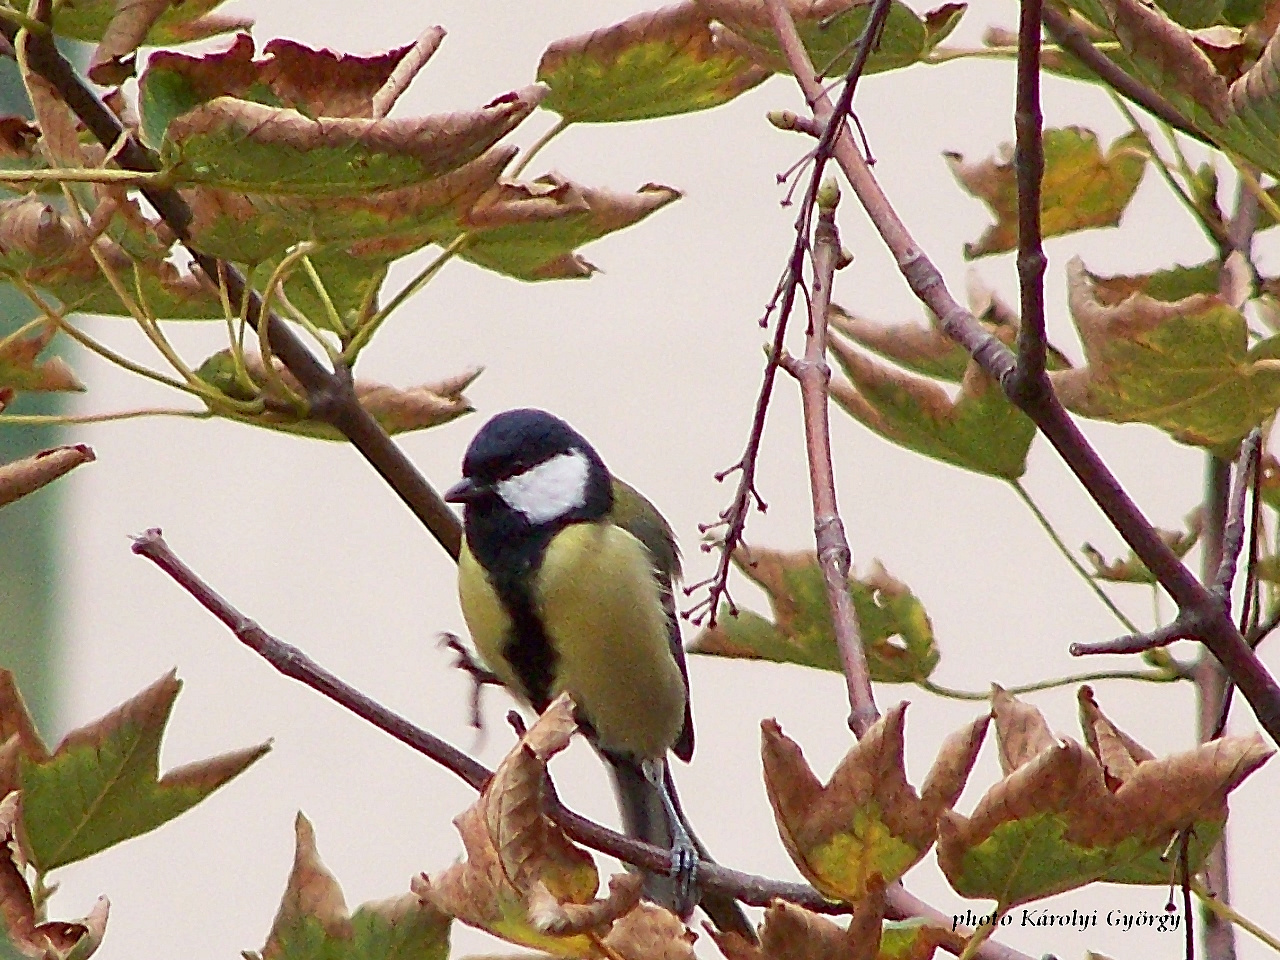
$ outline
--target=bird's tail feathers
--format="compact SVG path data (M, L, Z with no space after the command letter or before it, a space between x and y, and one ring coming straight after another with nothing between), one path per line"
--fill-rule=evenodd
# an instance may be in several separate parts
M671 849L673 841L673 831L661 793L655 784L648 780L639 760L610 753L603 753L613 777L624 831L627 835L664 849ZM699 895L699 905L719 930L739 933L752 942L756 940L755 930L738 902L729 895L703 890ZM643 892L646 898L669 909L676 910L678 897L676 881L668 874L645 871ZM668 793L684 828L702 860L714 863L705 846L693 831L681 807L669 765L664 765L664 776Z

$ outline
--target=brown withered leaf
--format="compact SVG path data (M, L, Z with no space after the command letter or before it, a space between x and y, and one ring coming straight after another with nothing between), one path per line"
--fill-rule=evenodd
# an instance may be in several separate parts
M344 439L331 425L310 417L305 400L305 390L277 358L273 358L274 376L269 376L259 354L245 354L245 369L253 388L238 380L232 352L227 348L207 358L196 371L197 376L229 397L243 401L264 400L264 410L251 414L228 409L218 411L223 415L262 427L323 439L338 440ZM481 368L474 368L435 383L399 388L368 381L356 381L354 388L358 401L392 434L436 426L450 421L474 409L463 392L480 374Z
M136 52L156 22L172 4L174 0L118 0L113 18L108 25L90 60L88 71L89 78L101 86L117 86L133 75L136 63Z
M26 335L15 332L0 341L0 387L9 387L19 391L58 392L81 392L86 389L69 365L59 356L38 363L38 358L57 334L57 325L47 322L34 333Z
M300 811L295 818L295 856L282 898L261 954L263 960L271 960L284 954L284 945L293 930L305 921L316 922L328 937L350 939L352 932L351 920L342 891L336 879L320 858L316 845L314 827Z
M35 907L30 887L24 875L26 860L20 845L20 793L13 791L0 798L0 928L20 953L35 960L87 960L101 943L109 913L109 900L100 896L89 915L78 921L42 921Z
M1093 131L1078 127L1044 130L1045 173L1042 186L1041 215L1043 237L1051 237L1086 229L1116 225L1141 181L1147 157L1141 136L1127 135L1115 140L1104 154ZM975 242L964 245L965 258L971 259L1014 249L1017 244L1017 186L1012 144L1003 144L997 156L968 162L958 153L945 153L950 170L964 189L987 205L997 221Z
M37 147L40 135L39 127L34 123L19 115L0 115L0 159L6 158L26 161L31 159Z
M60 300L67 312L78 311L124 316L128 313L116 292L105 279L88 242L75 224L38 196L30 195L0 202L0 269L20 275L36 287L50 292ZM141 245L130 241L129 249L109 236L97 236L91 246L118 276L124 278L126 291L137 299L136 283L142 283L142 297L158 317L222 318L223 310L219 300L197 275L181 272L170 262L162 258L170 245L152 236L160 253L152 258L139 256Z
M783 735L775 720L762 722L762 753L766 787L784 845L801 872L827 897L852 904L898 879L925 854L936 838L938 815L952 806L962 790L982 742L989 718L985 715L949 737L941 749L921 798L906 780L903 749L904 703L888 711L848 752L826 785L822 785L806 763L798 745Z
M295 857L282 899L265 944L260 952L243 952L246 960L292 960L303 957L417 958L421 960L444 960L448 954L449 919L411 892L361 905L354 913L349 913L338 882L319 857L312 825L300 812L295 819Z
M49 757L49 751L35 727L33 719L17 687L14 675L11 670L0 668L0 798L20 788L19 764L22 759L37 763L45 762Z
M693 947L694 935L673 913L649 903L641 903L615 921L603 939L606 946L627 960L694 960L696 953Z
M66 168L87 166L87 156L80 143L78 132L79 124L75 115L52 84L33 70L24 79L35 119L41 133L40 148L50 166Z
M643 885L643 876L633 873L615 875L610 878L608 894L605 899L598 899L582 904L562 901L539 879L532 882L527 900L529 919L534 928L542 932L561 937L587 933L603 927L628 914L640 904ZM677 918L671 915L671 919L682 927ZM642 951L641 956L649 955Z
M424 876L415 881L413 891L442 912L514 943L571 956L595 956L594 936L634 903L628 885L611 886L610 906L586 914L552 905L591 905L599 883L591 855L572 844L544 812L547 784L546 761L566 746L576 728L571 700L563 695L553 702L502 762L474 805L454 820L466 850L467 859L430 878ZM582 918L601 920L590 936L573 928Z
M476 232L459 255L491 270L526 280L582 278L590 276L597 269L574 251L580 246L634 224L683 196L674 188L650 183L631 193L583 186L553 171L530 182L502 179L473 205L462 219L462 227Z
M253 38L241 33L227 50L195 56L166 50L151 55L147 71L168 70L185 79L195 97L204 102L224 95L244 100L257 99L268 89L278 105L291 108L313 117L373 118L372 100L414 45L408 45L366 57L310 47L286 38L273 38L263 49L261 58L256 58Z
M1194 873L1220 838L1227 814L1227 795L1273 753L1259 735L1223 738L1165 758L1157 758L1113 725L1100 710L1086 686L1079 693L1087 746L1053 736L1040 713L997 687L991 706L1006 777L987 792L969 818L945 810L939 821L938 861L951 884L962 896L995 899L1001 910L1098 880L1120 883L1167 884L1170 866L1161 858L1172 838L1188 830L1190 868Z
M884 908L882 890L855 906L848 927L844 928L825 917L783 900L775 900L765 913L760 945L750 944L738 934L707 930L727 960L875 960L880 954L882 920Z
M1196 44L1187 30L1170 18L1157 5L1139 0L1099 0L1122 47L1148 75L1146 79L1158 88L1167 85L1197 103L1219 124L1226 124L1231 112L1226 81L1215 69L1212 61Z
M0 508L31 493L69 472L76 467L96 459L92 448L81 444L53 448L7 464L0 465ZM2 716L0 717L0 744L6 740ZM4 783L0 777L0 787Z

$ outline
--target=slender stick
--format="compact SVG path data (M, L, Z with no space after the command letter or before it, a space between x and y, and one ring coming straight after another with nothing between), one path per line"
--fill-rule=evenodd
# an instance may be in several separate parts
M731 611L736 612L728 591L728 577L734 551L740 545L753 501L763 512L765 506L756 486L755 478L760 448L774 383L784 351L787 326L797 290L802 281L804 261L809 251L811 222L825 166L839 137L847 136L846 117L851 116L851 106L857 84L890 11L890 0L874 0L864 31L846 74L837 109L827 116L819 141L811 154L813 167L796 222L796 237L785 269L761 323L763 327L777 306L777 321L771 350L766 361L746 446L739 462L716 477L721 480L737 471L738 481L731 504L721 513L720 522L706 529L723 526L725 530L720 546L720 557L716 571L707 581L686 587L686 594L709 584L708 596L692 612L705 608L714 626L721 597L727 600ZM815 88L821 89L810 63L809 76ZM769 7L770 17L783 15Z
M1021 313L1017 347L1018 358L1016 374L1010 387L1014 393L1038 396L1051 391L1046 373L1046 337L1043 281L1047 266L1041 238L1041 191L1045 165L1042 135L1043 120L1039 92L1040 70L1041 0L1021 0L1015 117L1016 142L1015 157L1018 204L1018 243L1017 266L1019 279Z
M827 181L817 194L818 217L813 254L813 286L809 303L810 312L803 361L785 357L782 365L798 381L801 392L818 564L822 569L835 637L842 664L850 704L849 727L861 738L879 716L856 612L851 599L848 582L852 556L838 508L830 442L828 386L832 374L826 358L827 318L834 275L843 258L835 216L840 193L834 181Z
M1162 121L1201 142L1212 145L1208 138L1201 132L1171 104L1156 92L1127 73L1097 48L1088 37L1051 3L1041 9L1042 20L1047 30L1057 43L1068 51L1109 86Z
M1252 707L1259 722L1273 740L1280 743L1280 686L1254 655L1219 602L1176 557L1108 469L1050 390L1039 396L1010 396L1013 401L1035 422L1108 519L1180 607L1196 614L1196 639L1201 640L1224 665ZM834 144L834 156L914 293L938 317L946 334L963 346L1008 395L1010 379L1016 375L1016 357L953 298L937 268L919 247L884 194L847 131L842 131ZM834 110L817 79L789 12L780 0L767 0L782 51L814 111L817 121L826 123Z

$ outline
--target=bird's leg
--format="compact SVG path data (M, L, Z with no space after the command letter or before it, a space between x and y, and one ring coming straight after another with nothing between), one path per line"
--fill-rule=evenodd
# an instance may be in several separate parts
M670 828L671 840L671 862L669 873L676 886L676 913L683 918L689 916L697 903L696 876L699 859L697 848L685 827L679 811L667 787L665 759L642 760L642 769L646 778L659 791Z

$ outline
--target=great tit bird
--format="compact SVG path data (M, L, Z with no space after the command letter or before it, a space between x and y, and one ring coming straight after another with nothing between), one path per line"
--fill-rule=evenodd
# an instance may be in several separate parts
M670 750L687 763L694 747L687 672L672 586L680 574L678 554L671 526L645 497L610 474L597 451L565 421L538 409L515 409L493 416L472 439L462 463L463 479L446 492L445 500L463 504L464 542L459 562L459 593L463 615L482 660L510 691L540 712L562 691L573 696L584 731L611 771L627 835L672 850L672 875L645 874L645 896L684 915L692 908L693 870L699 856L710 859L682 816L665 756ZM718 927L755 939L754 931L735 899L707 892L700 905Z

